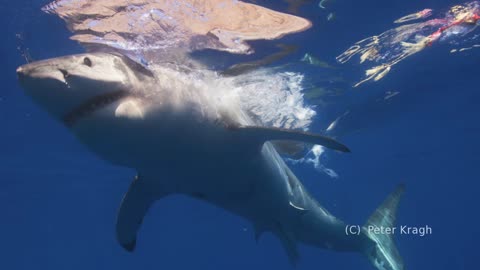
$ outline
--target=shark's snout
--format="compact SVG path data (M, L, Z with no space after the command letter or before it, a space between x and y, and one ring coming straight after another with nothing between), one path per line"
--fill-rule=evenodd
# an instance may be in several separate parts
M31 82L33 79L35 75L35 71L34 67L27 64L28 65L23 65L17 68L16 72L18 80L22 87L26 90L25 87L33 85L35 85L36 84Z
M17 68L16 72L17 76L20 81L23 81L26 75L25 72L25 68L24 70L23 66L21 66Z
M25 65L19 66L16 71L17 76L20 82L23 82L29 78L33 78L31 77L34 76L36 68L37 70L37 65L27 64Z
M71 106L71 102L68 101L72 99L69 95L68 86L65 78L65 74L55 65L46 61L41 61L27 64L20 66L16 70L18 81L25 94L33 99L38 104L57 117L61 117Z
M22 65L17 68L16 72L18 76L26 76L29 74L34 72L40 68L47 66L49 66L45 64L45 61L37 61L39 62L35 62Z
M41 88L41 86L49 85L53 83L59 83L64 84L66 83L66 79L69 75L66 69L59 68L55 65L49 63L43 62L36 63L32 63L24 65L18 67L16 71L18 79L21 85L25 88Z

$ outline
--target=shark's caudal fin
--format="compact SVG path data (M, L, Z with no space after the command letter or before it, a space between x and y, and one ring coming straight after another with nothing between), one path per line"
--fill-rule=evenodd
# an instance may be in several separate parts
M373 227L382 228L395 228L397 207L405 188L403 184L398 186L394 192L389 195L370 217L364 226L364 229L369 238L373 240L376 244L370 249L365 251L365 253L373 265L379 270L403 270L404 266L403 261L394 243L394 234L380 233L373 233Z

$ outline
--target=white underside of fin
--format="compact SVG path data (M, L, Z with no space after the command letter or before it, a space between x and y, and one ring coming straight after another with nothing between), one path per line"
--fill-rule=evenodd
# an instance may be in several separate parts
M144 117L144 111L142 107L137 100L133 99L129 99L119 104L115 111L115 116L118 117L122 117L130 119L143 119Z

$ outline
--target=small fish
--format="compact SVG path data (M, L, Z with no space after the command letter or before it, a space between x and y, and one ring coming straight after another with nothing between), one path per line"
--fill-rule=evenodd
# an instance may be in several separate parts
M331 21L335 19L336 15L335 17L335 13L331 12L333 13L329 13L327 17L327 21Z
M328 8L326 7L335 1L333 0L321 0L318 5L320 8L324 9Z
M318 66L323 68L327 68L334 69L335 67L330 65L330 64L315 57L308 53L306 53L302 59L300 61L308 63L308 64Z

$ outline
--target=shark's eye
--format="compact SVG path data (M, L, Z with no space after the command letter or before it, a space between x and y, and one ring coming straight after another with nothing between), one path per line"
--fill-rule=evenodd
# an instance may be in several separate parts
M91 67L92 67L92 62L90 58L86 57L83 59L83 62L86 66Z

